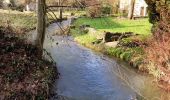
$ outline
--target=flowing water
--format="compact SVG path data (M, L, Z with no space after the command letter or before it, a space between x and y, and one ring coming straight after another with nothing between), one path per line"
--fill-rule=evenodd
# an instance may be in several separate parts
M44 47L48 50L47 51L51 53L52 57L57 63L58 70L60 74L60 78L54 83L53 89L54 96L50 99L55 100L141 100L145 99L152 100L161 100L162 96L167 96L168 94L162 91L158 88L152 83L152 78L141 75L134 70L130 68L127 64L121 62L115 59L110 58L100 53L97 53L76 43L72 37L68 36L53 36L52 34L56 33L56 30L60 30L59 29L58 25L54 23L50 25L47 29L47 34ZM70 20L62 23L63 26L70 24ZM31 39L35 38L34 34ZM36 32L31 32L34 33ZM169 99L164 99L167 100Z

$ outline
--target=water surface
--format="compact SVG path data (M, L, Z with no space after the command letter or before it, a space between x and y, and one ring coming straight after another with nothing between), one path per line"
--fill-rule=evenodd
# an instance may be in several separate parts
M55 35L60 29L56 23L49 26L46 30L47 31L44 48L48 50L46 51L50 52L57 65L60 74L60 78L54 83L53 90L54 95L51 100L137 100L143 99L154 100L170 100L170 95L164 91L160 89L153 84L153 78L139 74L127 64L119 61L115 59L110 58L100 53L97 53L80 45L76 43L72 37L66 36L57 36ZM36 35L36 31L32 31L29 39L32 41L35 40ZM70 25L71 20L61 22L61 26L64 27Z

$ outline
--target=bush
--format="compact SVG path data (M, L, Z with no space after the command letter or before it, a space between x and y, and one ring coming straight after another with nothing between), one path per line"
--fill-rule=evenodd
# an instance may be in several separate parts
M119 12L119 4L114 4L112 7L112 13L114 14L118 14Z
M168 8L169 10L170 5L170 1L168 0L145 0L148 5L149 15L149 19L150 17L149 21L154 24L156 24L156 22L160 21L161 17L164 17L160 15L162 8Z
M112 6L108 5L104 5L101 9L102 14L111 14L112 10Z
M167 40L167 38L170 38L170 35L168 34L165 35L164 34L162 38L158 40L154 39L154 38L149 41L150 44L149 45L145 50L147 55L147 60L148 64L151 64L155 66L154 67L155 71L160 70L163 75L166 75L164 74L168 75L170 74L169 72L170 70L169 71L170 67L170 60L169 62L170 56L170 48L169 43L170 45L170 40ZM150 65L148 67L149 71L151 71L150 69ZM167 76L169 77L170 77L170 76Z
M0 1L0 8L4 7L3 6L3 1Z
M25 7L24 5L18 5L16 6L10 7L10 9L15 10L22 12L23 12L23 11Z
M112 6L110 5L96 5L98 6L93 6L88 8L87 10L87 14L88 16L93 18L97 17L101 17L103 15L107 14L111 14L112 10Z
M23 1L10 0L10 3L6 3L4 2L3 4L3 0L0 0L0 8L6 9L10 9L14 10L23 11L25 7L25 5L21 2Z
M154 24L159 21L160 17L160 15L158 11L157 10L156 0L144 0L147 2L149 11L149 22L153 24Z
M151 13L154 13L155 10L159 15L160 16L159 18L156 16L151 18L154 18L149 20L152 20L154 23L155 27L153 33L153 38L147 42L150 44L145 49L147 55L147 59L146 60L148 63L149 64L148 69L150 73L164 82L170 84L170 48L169 46L170 42L169 38L170 38L170 3L168 3L168 0L164 0L158 1L154 0L150 1L151 0L146 0L148 4L154 4L155 7L152 9L151 10L151 5L149 5L150 9L149 9ZM157 22L154 22L155 21Z
M99 6L92 6L94 7L89 7L87 10L87 16L92 18L101 17L101 7Z

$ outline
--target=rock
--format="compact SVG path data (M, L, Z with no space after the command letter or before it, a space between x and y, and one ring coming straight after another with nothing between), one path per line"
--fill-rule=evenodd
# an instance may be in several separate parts
M123 34L119 33L117 33L105 32L103 39L104 44L106 42L118 41L119 37Z
M90 31L88 29L84 29L83 32L83 34L86 34Z
M115 47L113 48L117 47L117 46L119 42L117 41L113 41L115 42L108 42L104 44L109 47Z
M71 25L70 27L71 29L75 29L77 27L75 25Z
M79 28L82 30L83 29L90 27L90 25L81 25Z
M91 43L93 44L100 44L101 43L103 39L98 39L95 41Z
M124 38L129 38L127 37L135 36L133 32L117 33L119 32L116 33L106 32L105 31L103 38L103 42L106 43L104 42L109 42L118 41Z
M97 37L98 33L98 31L96 29L92 28L85 28L89 30L89 34L95 37Z
M82 25L78 28L80 28L81 32L87 34L89 32L89 28L87 28L91 26L89 25Z
M71 20L71 24L72 24L78 19L76 17L72 17Z

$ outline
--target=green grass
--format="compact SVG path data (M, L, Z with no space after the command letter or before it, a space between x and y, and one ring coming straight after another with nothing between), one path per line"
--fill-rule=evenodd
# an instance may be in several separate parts
M0 10L0 15L1 13L0 20L0 26L8 26L8 25L14 28L15 29L21 29L27 31L35 28L36 26L36 19L35 14L31 13L25 13L14 11L12 11Z
M80 43L86 45L84 44L89 44L97 40L95 37L85 33L81 31L77 28L73 30L71 30L72 35L74 36L76 40L80 42Z
M89 18L79 18L75 23L75 25L79 25L84 24L90 25L90 26L99 30L99 31L103 31L118 32L133 32L139 34L145 35L149 35L151 32L150 33L151 27L152 26L149 22L147 18L136 20L121 19L117 19L109 17L105 18L97 18L93 19Z
M93 19L89 18L80 18L75 21L74 24L76 27L75 29L71 29L71 32L76 41L83 45L95 50L100 51L111 56L113 56L121 59L133 65L133 67L143 70L141 65L142 65L144 58L145 55L144 54L143 48L139 47L118 47L112 48L114 47L108 47L103 44L103 43L94 45L92 42L96 41L97 39L94 34L100 34L104 32L102 31L117 32L133 32L141 35L131 38L123 39L122 42L126 44L127 44L134 41L134 39L136 39L140 41L145 41L151 34L150 30L151 30L152 25L149 22L147 18L143 19L135 20L121 19L117 19L109 17L107 18L97 18ZM87 33L87 34L80 30L79 27L84 24L87 25L89 25L98 30L97 32L93 34Z

